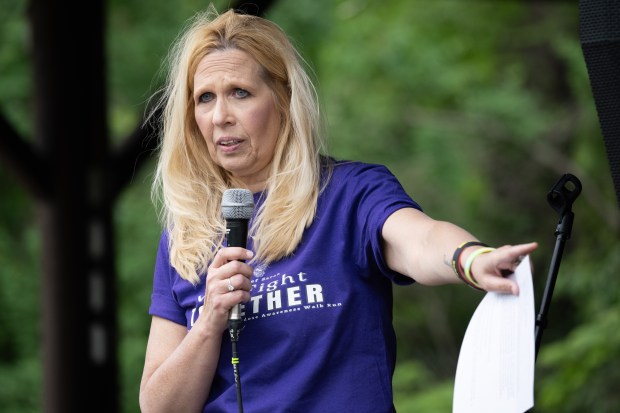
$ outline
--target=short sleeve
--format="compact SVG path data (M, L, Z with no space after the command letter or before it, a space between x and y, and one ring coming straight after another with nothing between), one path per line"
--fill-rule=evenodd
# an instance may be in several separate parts
M184 310L179 304L175 296L173 288L175 281L179 276L170 264L169 254L168 237L166 232L163 232L159 243L154 271L153 284L149 314L155 316L161 317L182 325L186 325L186 318Z
M346 219L351 227L352 236L349 242L354 246L353 251L357 254L356 259L360 268L372 268L391 279L395 283L404 285L414 283L412 279L390 269L386 262L383 250L383 240L382 231L387 218L399 209L408 208L423 209L406 192L399 181L391 171L385 166L376 164L352 163L348 165L343 163L344 168L337 178L341 179L347 183L343 183L347 206Z

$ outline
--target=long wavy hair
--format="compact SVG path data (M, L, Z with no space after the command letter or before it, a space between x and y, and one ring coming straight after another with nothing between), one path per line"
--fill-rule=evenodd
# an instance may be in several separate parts
M167 69L166 81L157 98L148 118L162 122L158 161L152 186L153 201L159 206L160 220L169 234L170 261L181 277L193 283L197 283L222 243L225 226L220 207L223 191L236 185L233 176L213 161L194 118L193 84L194 74L201 59L213 51L232 49L244 51L260 64L281 116L281 126L271 164L270 175L263 193L264 201L258 211L250 229L255 251L255 260L266 264L290 255L297 247L305 230L313 221L321 185L321 172L323 161L322 127L316 90L306 70L306 63L279 26L266 19L229 10L220 15L212 5L207 9L193 16L173 43L163 68Z

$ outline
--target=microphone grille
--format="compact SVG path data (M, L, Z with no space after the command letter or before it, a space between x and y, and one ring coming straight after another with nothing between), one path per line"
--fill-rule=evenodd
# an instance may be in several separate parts
M251 219L254 211L254 201L252 191L245 189L228 189L224 191L221 204L222 214L225 219Z

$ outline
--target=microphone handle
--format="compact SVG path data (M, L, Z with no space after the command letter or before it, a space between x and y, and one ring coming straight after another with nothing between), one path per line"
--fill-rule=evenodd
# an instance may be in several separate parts
M246 248L248 232L248 219L226 219L226 234L227 246L232 247L239 247ZM241 320L241 304L236 304L231 310L229 316L229 320L237 321Z

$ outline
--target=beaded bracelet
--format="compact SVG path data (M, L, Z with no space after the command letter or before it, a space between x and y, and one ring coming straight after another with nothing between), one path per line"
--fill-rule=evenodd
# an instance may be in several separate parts
M488 247L488 245L484 243L477 241L468 241L463 243L456 249L452 259L452 266L455 273L459 279L472 288L478 290L483 290L477 283L469 281L464 275L463 268L460 263L460 259L463 251L467 248L471 246L477 246Z
M473 276L471 272L471 267L475 258L480 254L487 253L491 252L495 250L495 248L488 247L484 247L474 251L469 255L465 264L463 268L464 270L465 278L466 278L473 283L478 286L479 285Z

